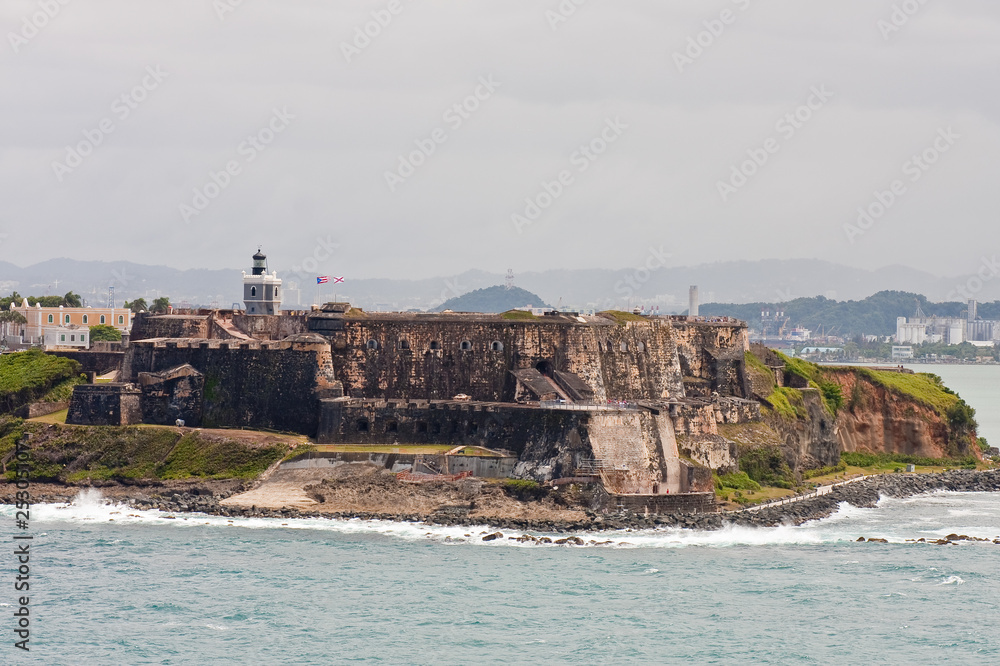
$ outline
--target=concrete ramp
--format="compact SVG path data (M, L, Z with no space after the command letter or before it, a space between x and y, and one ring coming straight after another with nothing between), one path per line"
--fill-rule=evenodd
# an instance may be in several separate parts
M571 397L551 379L534 368L528 368L511 371L521 386L536 400L543 401L563 399L571 402Z
M654 495L682 492L684 487L683 476L685 472L678 455L676 440L670 419L665 415L657 415L644 411L627 412L616 411L612 412L597 412L591 415L588 430L591 445L595 458L601 461L600 474L609 492L620 494L633 494Z
M235 495L221 501L220 505L229 506L249 507L253 506L270 509L279 509L287 507L303 510L315 507L319 503L305 492L305 487L319 483L332 475L332 469L284 469L278 468L263 483L249 491Z
M559 371L553 371L553 378L562 390L575 402L590 402L595 399L595 395L594 391L590 385L575 373Z
M212 332L217 333L217 337L224 339L252 340L253 338L245 334L229 321L218 319L213 319L212 324L217 330Z

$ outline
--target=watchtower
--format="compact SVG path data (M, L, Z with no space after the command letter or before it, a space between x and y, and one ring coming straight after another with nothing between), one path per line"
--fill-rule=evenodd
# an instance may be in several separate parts
M244 302L247 314L260 314L273 315L278 313L280 306L280 289L282 280L277 277L276 272L267 273L267 259L258 246L258 250L253 256L252 271L249 275L243 270Z

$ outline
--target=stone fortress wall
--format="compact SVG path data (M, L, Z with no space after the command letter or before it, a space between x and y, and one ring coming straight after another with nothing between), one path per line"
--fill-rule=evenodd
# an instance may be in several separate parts
M745 323L730 320L708 321L671 317L580 316L566 313L511 321L498 315L453 313L363 313L344 304L329 304L321 310L265 316L213 310L137 316L121 368L121 381L141 387L145 418L159 422L185 416L206 427L252 427L299 432L316 438L318 443L475 445L510 450L519 457L514 474L543 481L574 477L587 467L612 494L654 496L711 490L711 471L704 463L727 470L735 467L735 447L720 445L716 424L760 419L759 405L751 400L743 365L748 342ZM677 435L684 435L684 451L678 451Z

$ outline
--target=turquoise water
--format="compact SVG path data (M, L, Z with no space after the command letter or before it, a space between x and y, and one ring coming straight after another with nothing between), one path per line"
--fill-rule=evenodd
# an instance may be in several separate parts
M4 663L107 664L339 663L353 661L392 663L554 662L559 663L732 663L740 661L783 663L915 662L1000 663L998 545L978 542L951 546L905 543L905 539L936 538L954 532L987 538L1000 536L1000 494L942 494L883 502L875 509L844 508L830 519L798 527L691 532L672 530L613 534L615 546L532 546L505 540L483 543L478 530L356 521L234 519L198 515L169 520L162 514L104 505L91 495L66 508L51 506L36 508L32 590L33 648L29 659L7 660L12 648L3 646ZM859 536L888 538L892 544L855 543ZM11 521L14 513L7 507L0 520Z
M39 506L32 510L31 653L13 649L13 557L7 556L0 604L5 642L0 648L0 663L24 664L433 663L870 663L999 663L1000 545L972 541L952 546L906 543L906 539L937 538L953 532L990 539L1000 536L1000 494L939 494L899 500L885 499L874 509L843 508L831 518L797 527L690 532L674 530L584 535L587 540L613 539L613 546L522 545L506 539L483 543L480 529L353 521L239 519L190 515L168 520L163 514L104 504L96 494L83 495L71 506ZM985 436L999 443L1000 367L915 366L939 374L975 408ZM0 523L13 533L14 509L0 506ZM855 543L858 536L887 538L891 544Z

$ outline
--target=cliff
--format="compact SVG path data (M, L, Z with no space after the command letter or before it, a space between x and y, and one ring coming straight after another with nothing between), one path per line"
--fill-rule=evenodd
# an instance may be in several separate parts
M789 358L755 345L746 358L748 378L753 394L764 405L763 418L771 434L754 428L749 437L739 428L727 430L724 434L739 441L741 455L762 450L778 451L792 473L839 464L843 452L909 455L926 458L982 458L976 442L975 412L933 374L862 367L827 367Z

